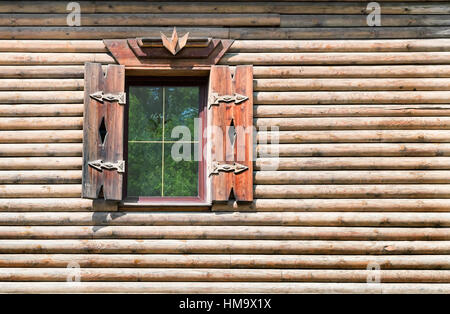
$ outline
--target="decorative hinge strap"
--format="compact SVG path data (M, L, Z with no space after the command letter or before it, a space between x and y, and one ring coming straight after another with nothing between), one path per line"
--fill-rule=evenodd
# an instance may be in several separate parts
M209 107L210 109L212 105L219 105L220 102L223 102L228 103L233 102L236 104L238 104L248 99L248 97L247 96L236 93L232 95L220 95L219 97L218 93L211 93Z
M90 97L97 100L98 101L103 103L105 100L110 102L117 101L118 101L119 104L126 104L126 94L125 92L121 92L117 94L114 94L110 93L104 94L103 91L97 91L97 92L90 94Z
M118 173L124 173L125 171L125 162L124 160L120 160L115 163L111 162L104 162L101 160L96 160L88 162L88 165L100 171L102 171L102 169L112 170L116 169Z
M236 175L242 172L247 170L249 168L246 166L235 162L232 164L221 164L218 162L213 162L212 168L213 166L213 168L210 174L209 175L215 174L219 174L219 171L225 172L229 172L233 171Z

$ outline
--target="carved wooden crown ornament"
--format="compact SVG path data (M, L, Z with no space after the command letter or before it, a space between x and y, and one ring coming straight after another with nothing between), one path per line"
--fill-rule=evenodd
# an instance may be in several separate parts
M175 27L173 29L171 37L169 39L162 31L159 37L142 37L126 39L110 40L104 40L105 45L119 64L124 65L128 68L134 68L149 67L165 69L177 68L194 69L209 69L210 66L218 63L221 58L234 42L230 39L218 39L206 37L190 37L189 33L179 36Z

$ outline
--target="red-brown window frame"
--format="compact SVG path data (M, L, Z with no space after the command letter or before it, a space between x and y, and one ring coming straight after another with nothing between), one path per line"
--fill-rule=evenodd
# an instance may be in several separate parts
M207 185L207 161L204 153L207 148L207 142L204 135L207 127L207 106L208 84L208 77L176 76L177 77L159 76L126 76L125 81L125 88L127 100L127 104L129 104L129 86L197 86L200 88L199 107L199 117L202 122L201 134L198 136L201 147L199 165L199 175L198 196L180 197L167 197L149 196L127 197L127 188L128 172L126 168L125 172L123 190L123 200L127 203L134 203L138 205L173 205L188 206L194 204L207 204L208 200ZM124 158L128 166L128 133L129 105L127 105L125 112L124 139Z

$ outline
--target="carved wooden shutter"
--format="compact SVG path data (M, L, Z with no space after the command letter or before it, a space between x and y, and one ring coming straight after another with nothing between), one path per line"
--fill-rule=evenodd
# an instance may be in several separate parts
M229 66L211 66L208 102L208 106L210 113L211 141L211 159L210 172L212 187L212 199L216 201L225 201L233 199L240 201L253 201L253 134L252 130L253 120L253 67L249 65L236 67L233 78Z
M102 70L102 65L97 63L85 63L85 79L83 153L82 197L91 199L102 198L106 200L121 200L125 163L123 158L124 122L124 110L126 99L124 91L125 87L125 67L118 65L108 65L105 74Z

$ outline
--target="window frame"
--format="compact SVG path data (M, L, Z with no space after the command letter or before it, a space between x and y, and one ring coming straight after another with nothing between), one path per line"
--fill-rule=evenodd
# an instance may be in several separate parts
M199 136L199 141L201 158L198 162L199 166L199 175L198 196L176 196L172 197L168 196L141 196L137 197L131 196L127 196L127 191L128 171L126 166L123 187L123 199L122 204L125 205L172 206L210 206L211 202L209 193L207 172L208 158L209 154L204 152L208 150L208 142L206 132L208 123L207 119L208 77L178 76L125 76L125 89L127 101L127 105L124 115L124 159L128 166L128 137L129 115L129 86L198 86L200 91L199 100L199 117L201 120L201 128Z

